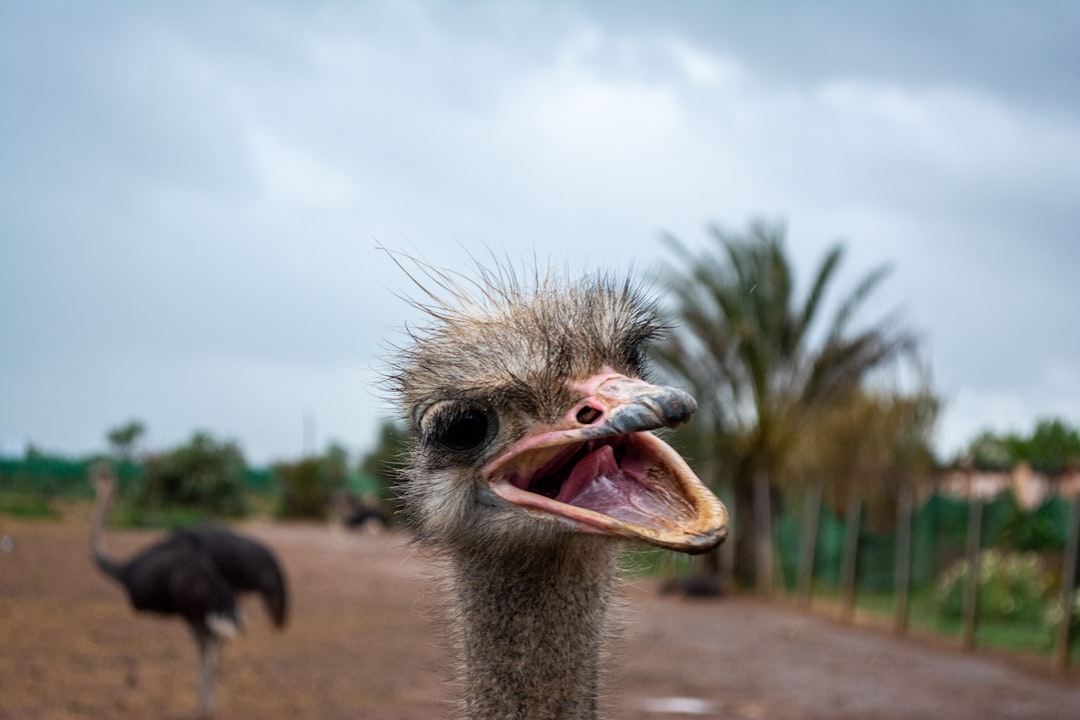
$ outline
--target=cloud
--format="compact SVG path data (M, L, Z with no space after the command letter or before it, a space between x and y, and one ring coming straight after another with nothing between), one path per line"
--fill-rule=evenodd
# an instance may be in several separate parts
M256 170L259 184L268 201L276 205L292 205L307 211L338 211L348 208L357 198L358 192L347 173L337 169L301 148L293 145L278 137L272 131L254 126L247 133L247 146Z
M926 29L905 14L906 36L868 35L861 47L881 43L869 65L853 63L793 35L788 46L734 10L668 13L656 23L648 7L629 4L619 13L599 7L422 2L119 9L40 5L0 10L0 238L0 326L16 340L0 357L0 396L18 399L0 408L0 433L80 451L99 446L106 425L141 414L164 444L182 439L187 428L212 426L237 437L260 460L296 450L289 439L304 412L314 413L323 432L362 447L373 437L374 418L388 411L371 388L386 340L413 312L396 297L408 283L377 246L404 250L462 270L467 252L549 257L572 268L633 266L654 276L664 259L659 233L669 230L693 247L705 243L710 221L738 230L755 215L788 219L790 249L804 278L833 240L846 239L851 250L842 285L887 259L897 267L872 312L898 307L925 338L941 388L956 401L947 411L942 444L953 447L986 413L1005 412L1021 424L1040 412L1078 407L1078 335L1068 330L1080 249L1071 239L1080 218L1080 118L1065 100L1030 103L994 78L984 80L942 42L932 50L942 63L899 72L882 62ZM1037 68L1038 43L1017 64Z

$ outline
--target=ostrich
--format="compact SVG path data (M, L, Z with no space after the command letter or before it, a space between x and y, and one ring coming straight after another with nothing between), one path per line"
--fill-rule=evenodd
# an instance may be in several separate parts
M107 575L123 585L134 608L138 611L181 616L192 630L199 648L199 664L197 686L197 711L199 718L212 716L215 703L215 676L221 642L234 636L243 627L236 597L244 592L259 592L275 626L282 629L287 619L287 593L282 569L269 550L254 540L215 526L204 525L176 530L166 538L123 563L106 556L102 535L106 517L115 497L115 481L110 470L98 467L92 472L98 496L91 528L92 555L98 567Z
M655 304L630 282L599 274L575 281L540 270L527 284L514 269L481 270L474 282L420 265L437 290L412 277L431 302L415 304L427 313L426 325L411 330L409 341L395 352L387 378L395 399L412 430L411 448L402 468L402 494L419 542L443 560L452 635L458 653L464 715L473 720L595 719L606 611L612 596L620 540L633 540L688 553L704 552L721 542L727 533L727 511L674 450L649 431L685 423L697 407L694 399L681 390L646 383L645 345L662 331Z

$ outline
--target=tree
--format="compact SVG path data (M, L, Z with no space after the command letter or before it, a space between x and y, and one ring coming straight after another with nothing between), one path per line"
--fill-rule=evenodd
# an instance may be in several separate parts
M1035 471L1051 476L1059 476L1074 468L1080 467L1080 429L1070 425L1062 419L1040 419L1029 437L1013 433L1000 435L984 430L969 443L966 454L976 469L992 471L1008 471L1020 462L1027 462Z
M929 442L941 402L927 389L909 395L896 392L872 392L859 388L827 409L801 434L790 465L795 474L821 486L825 498L834 507L845 508L854 493L869 505L869 524L881 530L891 527L896 517L894 505L901 489L913 489L918 482L930 479L936 462Z
M974 468L981 471L997 472L1010 470L1016 462L1013 450L1016 439L1002 438L989 431L983 431L972 440L968 447L965 462L969 460Z
M305 458L295 462L275 464L274 470L282 484L283 492L279 514L283 517L296 518L325 518L333 493L347 487L349 458L346 449L337 443L331 443L322 456Z
M188 443L180 446L167 453L146 459L145 480L135 500L136 507L143 513L184 509L202 514L232 516L240 516L248 511L244 481L246 462L238 445L231 441L218 441L206 432L196 432Z
M363 456L360 462L359 469L362 474L378 479L386 487L391 487L396 484L402 456L405 451L407 438L407 432L399 423L391 421L383 421L379 427L377 440L374 448Z
M109 430L106 435L108 441L118 459L127 460L131 459L138 441L146 433L146 426L142 421L133 419Z
M1037 422L1035 429L1023 450L1022 459L1028 461L1034 470L1052 476L1060 476L1070 469L1080 465L1080 430L1070 426L1061 419L1044 419Z
M671 273L673 311L681 327L656 353L662 366L696 392L703 418L698 457L733 483L736 508L736 569L754 567L758 588L768 593L772 579L772 559L770 495L785 472L798 436L824 411L853 392L872 371L891 363L916 345L912 335L889 318L861 329L852 326L860 309L889 273L888 266L880 266L862 278L836 306L827 324L819 331L826 295L843 260L844 247L836 244L827 251L803 297L796 294L794 273L784 246L785 227L755 221L744 235L712 228L713 244L696 254L672 237L666 238L678 261Z
M378 496L384 511L389 515L398 513L397 494L394 489L399 481L399 471L407 445L408 432L400 423L387 420L380 424L375 447L362 457L358 469L361 474L375 479L379 485Z

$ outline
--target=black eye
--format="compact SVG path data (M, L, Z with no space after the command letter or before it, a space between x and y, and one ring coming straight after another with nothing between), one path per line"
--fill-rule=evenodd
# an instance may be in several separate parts
M435 442L450 450L460 452L472 450L481 445L487 438L495 422L494 417L478 408L467 408L452 413L444 420L438 423L434 429L433 436Z

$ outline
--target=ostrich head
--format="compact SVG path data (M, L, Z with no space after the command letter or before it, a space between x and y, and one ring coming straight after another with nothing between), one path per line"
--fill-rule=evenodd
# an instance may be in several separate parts
M399 402L414 432L414 444L405 473L404 494L422 539L454 547L498 549L522 543L536 545L577 533L635 539L684 552L702 552L718 544L726 534L727 512L676 452L649 431L687 422L696 408L694 399L680 390L646 383L646 344L663 330L654 303L629 282L598 275L572 281L539 272L527 284L505 266L470 283L427 269L444 297L429 292L428 323L411 331L411 343L400 351L390 377Z
M111 496L115 491L116 482L114 472L111 463L107 462L96 462L91 466L89 474L97 496L99 498L106 498Z

